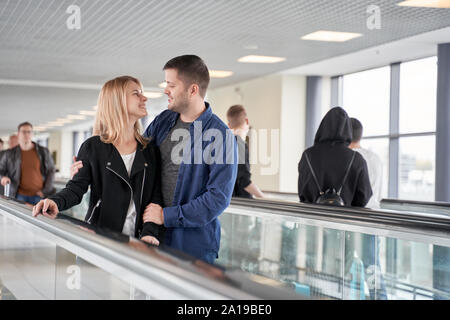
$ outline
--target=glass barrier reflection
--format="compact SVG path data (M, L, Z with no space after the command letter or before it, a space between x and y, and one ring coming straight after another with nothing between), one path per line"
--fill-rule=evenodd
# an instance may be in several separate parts
M221 218L222 230L221 249L217 263L227 267L236 267L245 271L289 283L295 290L313 298L323 298L353 300L417 300L450 299L450 263L447 252L450 248L436 246L432 244L355 232L344 231L255 216L224 213Z

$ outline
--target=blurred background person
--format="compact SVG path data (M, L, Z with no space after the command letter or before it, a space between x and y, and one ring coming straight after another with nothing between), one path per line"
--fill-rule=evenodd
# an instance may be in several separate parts
M0 179L2 187L10 183L10 192L9 196L33 205L40 201L44 196L49 195L53 192L53 184L55 169L49 150L32 141L33 135L33 125L27 121L18 125L18 135L19 145L11 149L7 150L0 161Z
M8 148L11 149L16 148L14 147L18 146L19 143L18 136L15 134L9 136L8 144Z
M227 113L228 126L236 137L238 145L239 161L237 177L233 193L233 197L246 198L251 198L255 197L260 198L264 198L264 195L255 183L251 182L251 175L249 159L249 149L246 141L249 130L250 129L249 122L245 108L241 105L235 105L230 107Z
M351 118L353 136L352 134L352 142L349 147L353 150L359 152L363 157L366 161L368 169L369 177L370 182L373 194L368 203L366 207L371 208L380 208L380 203L382 196L383 174L383 164L379 156L373 152L367 149L361 147L360 143L363 135L363 127L360 121L355 118Z

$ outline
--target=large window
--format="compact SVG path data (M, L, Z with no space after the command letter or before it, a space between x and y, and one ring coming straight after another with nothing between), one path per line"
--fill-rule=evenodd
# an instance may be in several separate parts
M437 89L437 57L418 60L401 64L400 85L400 134L412 133L433 132L436 130L436 111Z
M389 152L389 141L388 137L389 133L390 101L390 67L385 67L366 71L344 76L343 83L343 105L349 116L357 119L363 124L363 139L360 146L377 154L383 162L383 188L382 197L386 198L388 194ZM379 136L384 136L380 138L375 138Z
M393 67L384 67L343 76L343 104L350 117L354 117L360 120L364 127L364 134L361 146L374 152L381 158L383 164L383 197L398 198L407 200L434 201L435 180L436 118L437 68L437 57L433 57L409 62L401 63L399 71ZM399 103L390 100L392 90L398 90ZM397 73L400 83L391 83L391 72L397 72ZM391 114L398 114L398 123L393 119L389 119ZM389 187L389 180L397 181Z
M384 68L375 69L348 75L344 77L343 88L343 98L344 106L349 115L360 120L364 127L364 136L388 135L389 131L389 112L390 90L390 67L382 67Z
M398 198L422 201L434 201L435 187L435 146L437 86L437 56L400 64L400 85L399 124L400 138L399 145Z
M435 136L419 136L417 137L410 137L400 138L399 180L399 198L421 201L434 201L435 167Z

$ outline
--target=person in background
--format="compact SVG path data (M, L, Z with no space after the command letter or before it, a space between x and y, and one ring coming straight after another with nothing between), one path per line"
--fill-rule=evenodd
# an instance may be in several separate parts
M360 121L355 118L351 118L352 130L352 142L349 146L349 148L360 153L366 161L368 168L369 178L373 194L366 207L372 209L376 209L380 208L380 204L382 192L383 164L377 154L369 150L362 148L360 144L363 134L363 127ZM369 292L371 299L386 300L388 296L386 291L384 278L382 275L379 255L380 249L380 239L374 236L367 234L360 234L363 249L361 255L361 259L363 263L365 272L366 280L373 275L375 271L378 276L377 278L376 289L371 286L369 288Z
M128 76L123 76L108 81L101 90L98 101L98 108L94 128L94 135L83 143L77 157L83 164L80 172L69 181L66 188L49 198L39 202L33 209L33 216L43 215L55 219L60 211L66 210L80 203L89 186L91 190L88 213L85 219L87 223L138 238L149 243L156 245L160 245L160 239L164 230L153 223L143 223L143 214L146 207L149 203L161 204L160 154L154 143L141 135L141 128L139 120L147 115L146 103L147 99L144 95L142 84L138 79Z
M251 176L249 158L249 149L246 140L250 128L249 121L245 108L241 105L235 105L230 107L227 113L228 126L236 137L238 146L239 157L239 161L237 177L233 192L233 197L246 198L252 199L253 197L264 198L264 194L260 190L255 183L251 182Z
M55 169L49 150L32 141L33 135L33 125L27 121L18 125L18 137L19 145L7 151L0 161L0 177L2 187L10 183L10 197L14 197L29 204L34 205L47 195L53 193L53 184Z
M15 134L9 136L8 144L8 148L11 149L12 149L19 145L19 143L18 136Z
M352 140L352 131L351 122L345 110L339 107L335 107L328 112L323 119L316 134L313 147L304 151L298 166L299 173L298 184L298 192L300 201L307 203L315 203L321 194L327 190L335 189L336 191L342 188L341 196L345 206L361 207L365 207L372 195L368 171L366 162L360 154L353 151L348 148ZM311 169L308 163L308 159L317 178L317 183L316 183ZM346 180L344 177L348 168L350 168Z
M367 149L362 148L360 144L363 134L363 127L360 121L354 118L351 118L352 128L353 135L352 142L349 147L353 150L359 152L363 157L366 161L368 168L369 178L373 194L368 203L366 207L374 209L380 208L380 203L382 196L383 164L381 160L378 155L371 151Z

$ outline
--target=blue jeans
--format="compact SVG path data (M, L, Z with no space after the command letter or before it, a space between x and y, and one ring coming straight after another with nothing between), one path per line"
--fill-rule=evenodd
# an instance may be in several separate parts
M17 200L20 200L33 205L35 205L42 199L38 196L27 196L19 194L17 194L16 197Z

